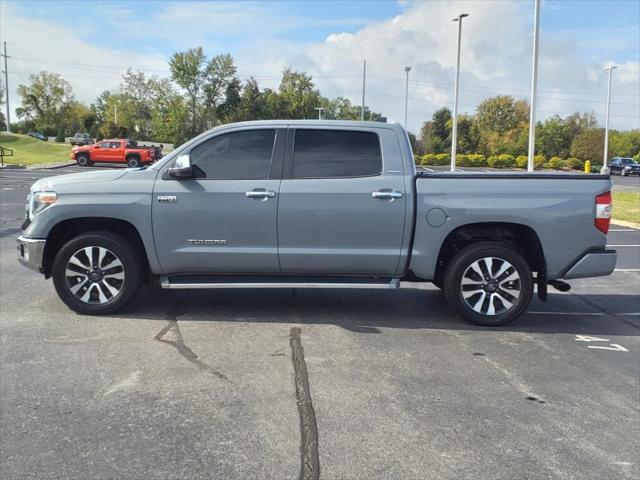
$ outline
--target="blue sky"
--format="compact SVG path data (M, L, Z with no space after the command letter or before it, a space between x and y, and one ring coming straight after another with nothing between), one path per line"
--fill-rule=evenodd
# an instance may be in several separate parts
M0 10L0 30L12 56L10 83L25 83L29 74L42 70L57 71L71 82L79 99L90 101L106 88L117 88L119 77L128 66L161 76L167 75L166 61L173 52L201 44L209 55L230 52L236 60L241 78L256 76L262 86L275 87L285 64L312 73L325 96L344 96L359 102L362 58L369 64L368 105L396 120L403 117L401 95L404 65L411 65L410 92L410 129L415 130L437 107L450 106L455 57L456 26L449 20L462 10L472 14L464 22L461 94L461 110L471 112L482 98L504 92L525 99L529 88L533 0L370 1L202 2L119 1L105 2L55 1L3 1ZM540 119L556 113L562 116L576 110L593 110L601 121L606 83L603 66L616 63L612 125L618 128L640 128L640 1L603 1L543 0L541 21L540 78ZM18 104L12 92L13 106Z

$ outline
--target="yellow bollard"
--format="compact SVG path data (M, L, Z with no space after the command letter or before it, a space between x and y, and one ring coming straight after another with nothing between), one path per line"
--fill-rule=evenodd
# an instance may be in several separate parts
M591 162L590 160L586 160L584 166L584 173L590 173L591 171Z

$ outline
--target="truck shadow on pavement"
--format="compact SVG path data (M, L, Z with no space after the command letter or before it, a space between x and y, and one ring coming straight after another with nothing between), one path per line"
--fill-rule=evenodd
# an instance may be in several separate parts
M591 335L637 335L640 328L640 299L634 295L607 294L589 295L551 293L546 303L534 299L527 313L511 324L500 327L483 327L467 323L450 309L441 291L407 288L391 291L353 290L302 290L284 289L262 290L209 290L169 291L144 287L132 305L112 318L140 318L167 321L167 311L175 310L177 304L181 304L181 313L175 320L183 321L265 323L287 323L307 325L334 325L356 333L380 334L384 328L472 331L499 331L533 333L561 333Z

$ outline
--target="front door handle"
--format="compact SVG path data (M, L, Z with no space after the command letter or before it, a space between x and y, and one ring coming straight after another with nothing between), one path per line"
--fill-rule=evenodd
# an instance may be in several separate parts
M259 199L266 200L269 198L273 198L276 195L274 191L267 190L263 189L253 189L255 190L245 192L246 197L249 198Z
M381 191L376 191L372 192L372 198L385 199L397 199L402 198L402 193L398 191L392 190L394 191L388 190L379 190Z

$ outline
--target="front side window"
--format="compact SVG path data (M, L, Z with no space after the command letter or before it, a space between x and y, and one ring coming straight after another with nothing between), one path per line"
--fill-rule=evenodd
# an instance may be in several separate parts
M376 176L382 172L382 157L379 139L377 134L370 132L330 130L298 129L295 134L293 161L293 178L330 178Z
M100 142L99 144L99 148L109 148L110 146L110 142Z
M210 179L230 180L235 179L253 180L258 179L267 179L269 175L276 131L272 129L260 129L235 132L219 135L204 142L193 149L190 154L191 165L199 169L202 177Z

